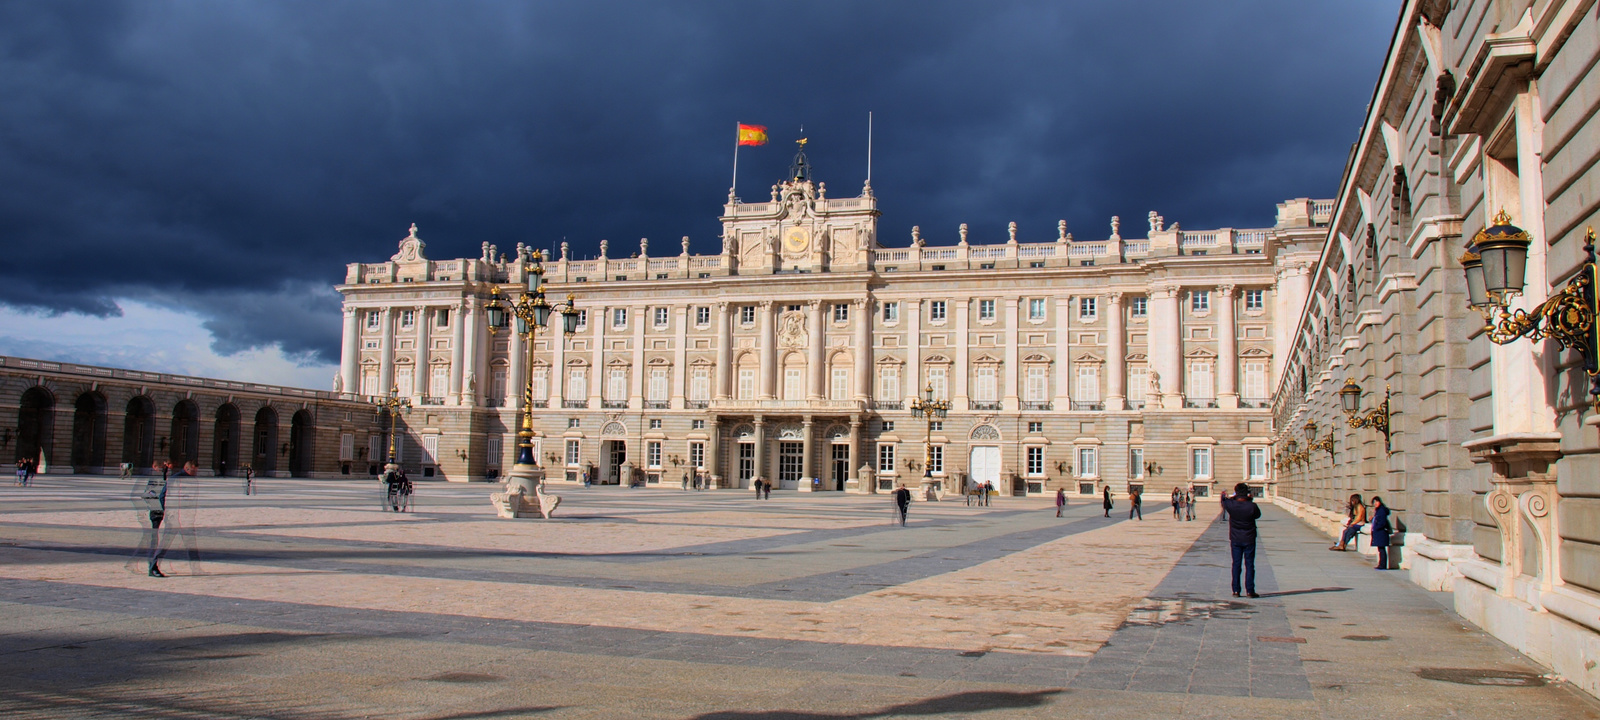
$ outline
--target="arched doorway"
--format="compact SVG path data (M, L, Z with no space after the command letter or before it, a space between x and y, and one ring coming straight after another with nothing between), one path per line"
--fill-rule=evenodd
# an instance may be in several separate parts
M106 418L107 406L106 399L98 392L91 391L80 394L75 404L75 409L72 436L71 459L74 473L90 473L102 471L105 464Z
M272 407L263 407L255 414L254 429L254 449L252 462L255 473L260 476L269 477L275 472L278 454L278 415Z
M134 396L129 402L126 408L122 456L122 462L128 463L135 471L142 472L150 468L154 461L154 403L146 396Z
M179 468L188 462L197 462L199 442L198 421L198 407L193 401L185 399L174 407L169 440L169 459L175 468Z
M50 392L43 387L35 386L22 393L17 422L18 438L14 462L25 459L37 460L40 472L47 471L52 446L54 398Z
M225 403L217 409L214 427L213 471L220 477L236 473L239 466L240 422L240 414L236 406L230 403Z
M314 424L311 413L307 410L300 410L292 416L289 454L290 474L296 477L309 477L312 470L312 457Z

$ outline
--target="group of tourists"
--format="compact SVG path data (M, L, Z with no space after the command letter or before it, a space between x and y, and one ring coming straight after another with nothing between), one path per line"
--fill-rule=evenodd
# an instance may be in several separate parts
M762 478L757 478L752 480L752 486L755 491L757 499L770 499L770 495L772 488L772 483Z
M1378 552L1378 563L1374 569L1381 570L1389 570L1389 547L1393 530L1390 525L1390 512L1379 496L1372 496L1370 510L1360 494L1352 494L1347 501L1347 517L1342 530L1339 542L1328 549L1336 551L1346 551L1348 546L1365 528L1369 536L1371 546Z
M24 487L31 486L32 479L37 474L39 462L37 458L23 458L16 461L16 482L17 486Z

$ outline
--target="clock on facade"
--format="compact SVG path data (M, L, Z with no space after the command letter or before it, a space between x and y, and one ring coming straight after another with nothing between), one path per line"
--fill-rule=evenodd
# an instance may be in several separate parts
M811 236L810 230L802 226L796 226L788 229L784 234L784 246L786 251L790 253L802 253L808 248Z

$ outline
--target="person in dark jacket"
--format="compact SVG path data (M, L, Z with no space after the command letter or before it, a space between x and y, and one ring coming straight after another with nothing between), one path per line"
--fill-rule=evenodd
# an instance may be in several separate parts
M911 492L902 484L892 493L897 507L900 523L903 527L906 525L908 510L911 499Z
M1245 593L1251 598L1259 598L1255 586L1255 556L1257 536L1256 522L1261 516L1261 510L1253 501L1248 483L1238 483L1232 496L1224 495L1221 499L1222 506L1227 515L1229 524L1229 537L1232 554L1232 591L1235 598L1241 595L1240 573L1243 565Z
M1391 539L1391 529L1389 521L1390 511L1382 501L1380 497L1374 496L1372 500L1373 511L1371 516L1370 535L1372 545L1378 552L1378 563L1374 568L1380 570L1389 570L1389 546Z
M1109 513L1113 507L1113 499L1108 485L1103 490L1103 506L1105 513L1105 517L1109 518Z

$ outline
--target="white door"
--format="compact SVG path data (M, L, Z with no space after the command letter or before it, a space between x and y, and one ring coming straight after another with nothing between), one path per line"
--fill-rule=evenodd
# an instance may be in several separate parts
M986 483L995 488L999 488L1000 472L1000 448L996 446L973 446L971 450L969 466L972 484Z

